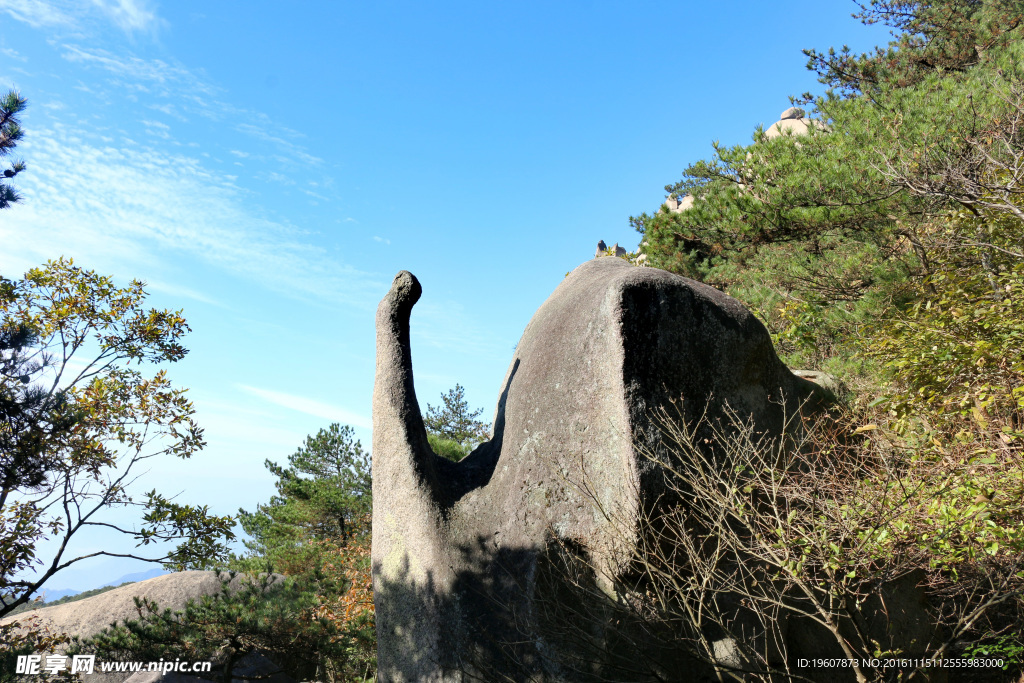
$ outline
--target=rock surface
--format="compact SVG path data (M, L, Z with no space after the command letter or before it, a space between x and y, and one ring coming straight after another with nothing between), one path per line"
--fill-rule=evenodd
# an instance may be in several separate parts
M805 117L805 112L802 108L796 107L790 107L782 112L780 115L780 120L795 119L800 119Z
M675 198L670 195L666 197L665 203L670 212L675 213L679 213L688 209L693 205L693 196L688 194L680 198Z
M843 382L833 375L822 371L798 369L792 369L793 374L814 383L826 391L837 400L841 400L849 394L849 390Z
M222 583L217 572L207 571L189 571L170 574L116 588L101 594L80 600L30 611L3 619L0 623L26 620L34 617L40 626L79 637L91 636L114 622L138 617L133 598L140 597L155 601L162 608L183 609L188 600L220 592ZM232 581L237 586L240 579L237 575Z
M264 683L292 683L293 679L285 674L279 671L277 665L266 657L257 652L250 652L241 658L233 667L233 677L241 680L258 679ZM208 675L212 678L203 678L176 672L146 671L141 671L130 676L124 683L195 683L210 681L216 674L215 666Z
M512 680L588 680L571 663L576 654L565 649L545 618L546 606L559 606L564 589L552 567L562 550L586 555L595 566L612 569L629 553L640 529L625 534L608 521L608 515L631 520L662 493L659 474L639 449L662 454L668 449L651 418L652 411L682 396L686 419L694 422L706 409L711 420L722 416L725 405L753 421L759 431L781 434L784 422L814 391L814 385L794 376L777 358L766 330L739 302L708 286L654 268L635 268L619 258L596 258L569 274L530 321L512 359L497 406L493 438L457 464L436 456L429 449L413 386L409 328L409 315L422 290L412 274L400 272L378 310L377 372L373 410L373 567L381 681L439 681L490 680L495 670ZM580 616L578 628L600 633L601 625ZM605 591L612 589L595 578L593 584Z
M797 136L807 135L811 128L824 129L822 122L816 119L807 118L803 109L796 107L792 107L780 113L780 120L765 129L765 134L768 139L775 138L788 133Z
M210 571L188 571L168 574L124 586L84 599L26 612L0 620L0 624L15 622L23 624L31 620L39 627L81 638L90 637L114 623L139 617L133 600L137 597L155 601L161 609L182 610L190 600L220 593L225 580L231 593L239 589L247 579L244 575L236 575L232 578L229 574ZM88 678L94 683L118 683L132 677L130 673L119 673L104 674L96 673ZM202 680L197 678L178 674L163 674L167 680ZM154 673L141 672L137 675L154 675Z

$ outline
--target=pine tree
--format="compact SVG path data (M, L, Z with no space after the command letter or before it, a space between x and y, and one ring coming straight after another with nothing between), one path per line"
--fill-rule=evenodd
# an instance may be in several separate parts
M247 596L227 598L210 619L196 617L196 626L207 623L229 632L239 632L262 649L282 654L271 657L291 671L303 664L293 656L299 646L307 666L312 662L317 680L364 680L375 672L374 616L369 552L372 484L369 456L354 437L352 428L335 423L311 436L289 458L285 468L267 459L266 466L276 477L277 494L265 505L259 505L255 512L239 511L239 521L251 540L244 542L249 553L232 561L232 568L253 572L273 571L288 574L287 590L278 598L290 611L279 616L273 628L264 628L245 615L263 608L244 605Z
M268 504L258 506L255 512L239 511L239 521L251 539L245 543L251 557L268 561L277 570L283 571L301 564L298 559L308 557L315 547L314 541L328 541L341 547L368 533L372 494L372 484L369 455L362 450L361 442L353 439L353 428L335 423L307 438L304 445L288 457L289 467L282 467L268 459L264 464L277 478L277 493Z
M713 284L746 302L768 324L787 363L817 366L850 356L865 327L889 307L906 308L917 296L916 282L933 281L939 262L952 253L988 280L991 294L998 288L1000 259L1019 260L1024 251L1016 229L1024 215L1019 179L1024 176L1024 41L1020 40L1024 4L1019 0L876 0L861 8L861 21L888 24L896 34L889 45L858 56L848 50L806 51L809 68L817 72L827 91L817 99L806 93L799 102L813 105L811 116L819 122L804 137L768 137L762 129L755 130L752 145L715 146L712 158L689 165L680 181L665 188L674 195L693 195L693 207L678 214L663 209L629 219L642 234L649 263ZM947 221L959 211L968 219ZM1000 215L1015 217L1016 223L999 220Z
M180 612L162 608L153 601L136 599L137 618L115 624L92 637L72 644L71 653L95 653L100 660L129 661L211 661L215 666L202 677L226 683L240 679L234 671L240 660L254 648L296 680L355 681L373 673L373 617L341 623L323 613L322 593L344 593L345 586L315 580L312 576L287 577L265 575L258 579L244 578L235 589L227 581L232 575L225 573L221 592L192 601Z
M53 358L38 348L39 335L27 324L14 324L0 328L0 434L0 490L26 489L34 490L44 485L48 474L55 465L55 457L83 416L75 412L69 404L66 391L49 392L35 381L53 362ZM0 297L13 302L14 288L12 284L0 278Z
M445 439L451 440L462 446L488 439L490 427L477 419L483 413L482 408L471 412L464 395L464 388L457 383L454 388L441 395L442 405L435 407L428 404L424 422L427 430Z
M10 91L4 96L0 98L0 157L5 157L16 147L17 143L23 136L23 131L20 126L19 115L27 105L27 101L15 91ZM27 168L24 161L13 161L10 166L2 170L2 179L0 179L0 209L8 208L14 203L18 202L21 198L14 188L6 182Z

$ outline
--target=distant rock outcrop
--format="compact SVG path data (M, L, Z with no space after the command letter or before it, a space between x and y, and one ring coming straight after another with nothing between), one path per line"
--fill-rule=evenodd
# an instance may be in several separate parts
M3 619L0 624L18 622L24 625L30 621L38 627L80 638L91 637L113 624L128 619L138 619L138 613L134 603L136 597L154 601L161 609L182 610L189 601L220 593L226 583L228 592L238 591L250 579L244 574L232 575L226 572L202 571L187 571L168 574L120 587L92 597L22 613ZM97 672L88 679L94 683L119 683L129 678L132 673L119 673L101 674ZM202 679L178 674L164 674L154 677L155 672L144 672L138 675L154 680L198 681ZM274 683L284 683L288 678L274 679ZM271 585L283 577L274 575Z
M34 610L3 619L0 623L15 621L23 622L30 618L35 618L40 626L71 635L81 637L91 636L115 622L138 617L133 598L138 597L154 601L162 608L183 609L188 601L221 592L224 580L228 580L229 590L237 590L245 579L243 575L237 575L230 579L227 574L210 571L187 571L168 574L117 588L99 595L72 602Z
M790 107L781 113L780 120L769 127L765 129L765 136L770 139L778 137L790 131L793 135L806 135L812 127L823 128L821 122L815 119L807 118L804 110L798 107Z
M808 118L805 111L798 107L790 107L782 112L778 121L765 129L765 136L770 139L776 138L787 133L799 136L806 135L812 127L823 129L824 125L819 120ZM680 213L690 208L693 204L694 199L690 194L679 197L668 195L665 200L665 205L671 213Z
M607 253L609 249L603 240L599 240L595 253L595 258L608 255ZM613 256L620 257L625 256L628 252L622 247L621 247L616 243L610 248Z

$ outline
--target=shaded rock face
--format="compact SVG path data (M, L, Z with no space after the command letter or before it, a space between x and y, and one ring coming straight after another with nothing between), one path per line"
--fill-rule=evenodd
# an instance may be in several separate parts
M258 679L263 683L294 683L294 679L281 672L279 667L269 659L257 652L253 651L248 653L235 663L232 670L233 674L233 680L243 680ZM207 683L211 680L215 680L220 673L215 666L206 674L207 678L179 673L156 671L141 671L130 676L124 683Z
M408 316L422 289L411 273L400 272L377 312L377 369L373 409L373 566L381 681L464 681L498 670L509 680L587 680L546 624L551 607L571 599L572 587L559 584L566 553L587 558L592 566L611 567L628 555L639 529L612 528L607 516L630 520L662 493L659 472L640 451L665 452L660 430L652 422L652 411L681 396L688 421L706 410L712 419L721 416L725 404L766 432L781 434L784 423L814 391L811 384L791 374L777 358L765 328L739 302L705 285L654 268L637 268L615 257L589 261L568 275L530 321L512 359L496 408L493 438L456 464L431 453L414 392ZM579 625L600 641L600 623Z

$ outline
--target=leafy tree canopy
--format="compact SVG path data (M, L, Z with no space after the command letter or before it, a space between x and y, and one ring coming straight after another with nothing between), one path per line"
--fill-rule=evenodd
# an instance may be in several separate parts
M90 556L128 557L161 562L174 569L204 567L227 552L223 542L232 539L233 519L209 515L208 508L176 504L154 489L137 502L127 487L135 480L137 464L162 453L187 458L204 446L202 431L193 420L194 411L183 390L174 388L163 369L150 376L142 374L142 364L179 361L187 352L180 340L189 329L180 312L144 308L144 283L134 280L127 288L116 288L111 279L81 268L62 258L30 271L17 281L0 278L0 485L0 618L25 602L55 574ZM103 550L72 557L67 546L76 533L90 527L114 529L135 540L137 547L173 540L184 541L174 550L156 558ZM102 516L106 508L139 506L144 524L136 528L121 527ZM60 541L47 558L38 557L38 543L47 537ZM38 569L34 578L25 578L31 569Z

